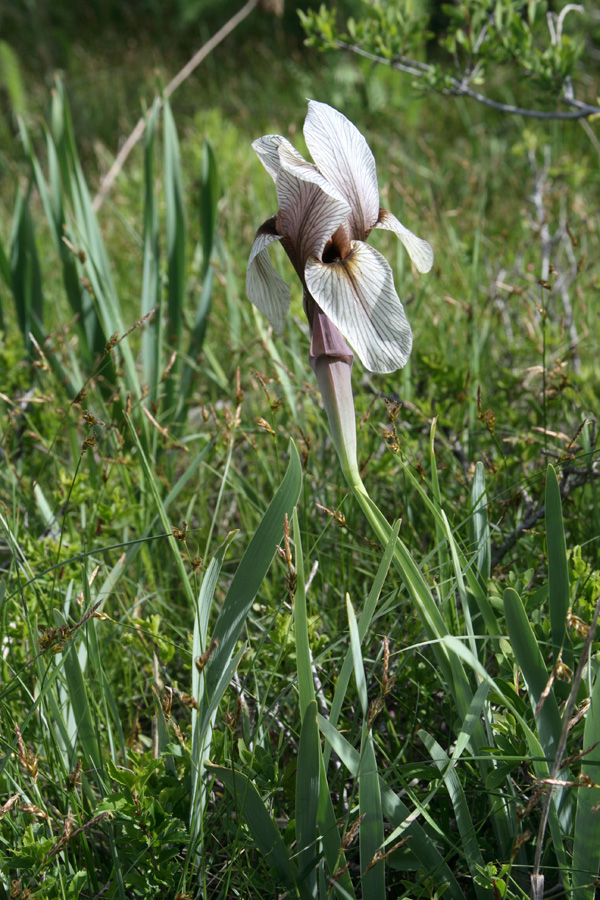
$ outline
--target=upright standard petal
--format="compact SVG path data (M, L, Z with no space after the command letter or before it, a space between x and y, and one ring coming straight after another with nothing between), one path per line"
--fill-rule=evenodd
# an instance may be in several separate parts
M266 169L275 181L280 170L279 147L282 146L289 148L292 152L296 152L290 142L285 138L279 135L266 135L252 142L253 148Z
M388 373L404 366L408 359L412 345L412 333L401 302L395 290L391 268L383 256L373 248L361 242L353 241L351 254L342 260L327 264L311 257L306 266L305 277L307 288L316 302L348 341L366 367L373 372Z
M351 237L362 240L378 219L379 211L379 196L375 160L366 140L358 130L347 118L327 104L311 100L303 131L307 145L316 164L328 181L347 199L351 206L349 225Z
M427 241L418 237L408 229L400 223L398 219L391 213L384 209L380 209L379 213L379 217L374 227L393 231L398 237L403 244L409 255L419 272L424 273L429 272L432 267L434 259L433 250Z
M285 152L281 152L281 167L276 182L279 210L277 221L278 232L290 240L294 248L297 266L301 273L309 256L320 257L326 244L342 222L347 218L350 209L348 204L314 167L296 154L293 158Z
M272 242L281 240L281 236L275 231L275 217L271 218L259 230L256 235L248 263L246 282L246 289L248 297L255 306L265 315L277 333L281 333L284 329L285 319L290 303L290 294L288 285L274 269L270 261L269 246Z

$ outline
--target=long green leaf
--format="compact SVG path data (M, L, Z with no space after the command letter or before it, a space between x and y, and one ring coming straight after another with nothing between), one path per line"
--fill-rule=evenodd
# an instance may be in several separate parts
M162 317L160 313L159 262L159 229L157 204L155 194L154 149L157 122L160 106L157 98L147 119L144 149L144 211L143 266L141 304L141 316L148 315L153 309L158 308L157 314L147 323L142 336L142 375L144 383L148 386L148 400L150 404L156 403L158 394L158 382L160 375L160 334L162 327Z
M163 104L164 179L166 218L166 248L168 271L168 300L167 304L169 320L171 330L170 339L177 346L181 340L185 294L185 230L180 151L176 127L170 105L165 97Z
M507 628L512 648L526 683L532 706L536 714L536 720L540 741L550 764L554 759L561 734L562 724L558 706L553 690L549 690L539 710L537 706L548 685L549 675L537 642L528 619L520 597L513 588L507 588L504 593L504 606Z
M354 673L357 691L362 710L363 718L366 719L368 712L368 695L363 661L362 657L361 644L356 618L349 595L346 595L346 606L349 623L349 627Z
M308 622L304 570L304 562L297 510L295 507L293 515L293 531L296 554L296 561L297 581L294 602L294 618L297 664L299 698L300 702L300 714L303 719L307 707L315 699L315 695L312 671L312 660L309 641Z
M382 849L384 838L384 826L382 812L379 779L372 735L368 722L368 694L358 626L350 598L347 594L346 601L355 681L363 715L363 722L361 744L361 761L358 775L359 791L359 811L362 818L359 833L362 895L377 900L385 900L385 866L382 861L374 863L375 854Z
M316 861L318 856L317 835L317 822L319 799L320 761L320 743L317 722L317 705L314 699L306 709L301 729L297 763L295 815L296 819L296 838L300 875L311 897L317 897L317 868Z
M419 730L419 736L426 747L442 776L452 804L461 838L464 855L472 875L475 879L479 869L483 869L484 861L479 847L478 840L470 812L468 802L454 764L437 741L424 730ZM478 882L474 880L476 893L482 899L488 897L488 893Z
M487 494L484 473L484 468L482 462L477 462L471 488L471 507L470 530L471 549L475 553L476 571L482 589L486 590L487 582L490 576L491 566L491 541L487 501Z
M64 653L62 659L69 702L72 710L77 728L77 734L89 766L93 766L99 775L102 767L101 754L94 724L75 642L71 641ZM60 610L54 610L54 618L57 629L67 627L67 623Z
M192 709L192 785L190 807L190 829L194 846L201 835L206 796L206 787L202 775L202 763L210 754L212 735L212 726L210 705L205 696L205 672L200 672L195 663L207 649L207 635L209 616L225 553L231 541L231 535L223 543L211 561L204 576L198 598L194 620L192 651L192 695L198 705L198 709ZM220 701L221 696L217 690L212 700Z
M600 864L600 815L598 810L600 802L600 718L600 677L596 676L590 706L586 715L583 744L582 774L590 778L595 787L580 787L577 791L577 808L574 833L572 878L573 882L573 900L594 900Z
M438 885L447 885L447 895L456 900L464 900L464 895L455 877L427 833L417 821L411 816L411 812L401 799L380 780L380 786L383 812L392 825L397 828L406 823L405 835L411 835L411 849L421 863L427 875L433 878ZM341 734L325 719L319 715L318 720L319 728L343 763L353 776L357 777L361 763L359 754Z
M30 332L39 339L43 313L42 281L33 223L29 209L29 193L24 197L19 187L15 206L10 258L10 280L17 314L17 318L27 350L31 348Z
M359 833L362 896L380 900L385 900L385 864L383 860L376 861L376 854L382 850L384 839L384 826L380 785L373 738L371 730L367 730L362 743L360 771L358 776L359 790L359 811L362 818Z
M571 667L573 666L571 643L567 632L566 619L570 601L570 588L567 555L560 492L555 469L549 464L546 476L546 540L547 546L549 602L551 630L555 661L562 650L565 663Z
M392 529L383 554L373 583L358 622L358 630L359 638L362 643L370 625L386 578L391 564L400 527L401 521L397 520ZM336 727L353 669L352 647L347 653L338 678L329 716L329 721ZM328 748L325 755L326 762L329 758L330 748Z
M220 193L220 184L216 156L210 140L206 138L204 142L200 181L200 203L199 210L203 256L203 267L204 275L208 270L215 245L217 226L217 210Z
M297 874L286 850L277 826L269 813L256 788L244 774L228 768L208 763L207 768L211 773L221 780L234 798L238 811L244 818L256 845L265 858L276 870L284 885L295 894L299 891L301 895L309 898L309 894L297 885Z
M234 576L218 617L212 637L218 644L207 668L207 691L210 696L223 668L227 665L246 620L247 615L271 564L278 544L282 540L285 514L291 520L294 508L299 499L302 482L302 468L295 444L290 440L289 450L290 460L284 478L249 545Z

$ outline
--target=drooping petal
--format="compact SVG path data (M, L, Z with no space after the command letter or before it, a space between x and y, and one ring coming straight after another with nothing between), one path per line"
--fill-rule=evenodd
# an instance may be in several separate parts
M277 333L281 333L284 329L285 319L290 303L290 295L289 288L285 280L276 272L271 263L269 252L269 245L275 241L281 240L281 236L275 232L275 217L271 218L257 232L248 262L246 282L246 289L248 297L255 306L265 315Z
M295 153L296 152L290 142L285 138L279 135L266 135L252 142L253 148L266 169L275 181L280 170L280 162L278 150L280 146L286 147Z
M342 260L327 264L315 258L309 259L305 271L306 284L315 301L332 321L354 349L366 368L374 372L389 373L403 366L409 357L412 345L412 333L401 302L395 290L391 268L383 256L373 248L361 242L353 241L351 254Z
M427 241L418 237L408 229L400 223L398 219L391 213L386 210L382 209L379 212L379 217L374 227L393 231L401 241L419 272L424 273L429 272L432 267L434 259L433 250Z
M314 166L307 162L297 153L290 154L286 148L280 147L281 166L276 181L279 210L277 225L279 232L292 242L297 262L301 271L309 255L320 257L326 244L338 227L348 216L350 209L349 205L318 171Z
M317 166L324 176L350 203L349 229L353 238L362 240L378 219L379 211L379 198L375 160L366 140L358 130L347 118L327 104L311 100L303 129L306 143Z

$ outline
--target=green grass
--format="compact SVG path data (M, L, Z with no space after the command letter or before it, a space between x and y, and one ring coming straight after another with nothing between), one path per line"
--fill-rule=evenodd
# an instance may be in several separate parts
M577 667L582 675L558 778L571 781L597 772L598 734L597 643L583 643L599 594L596 400L598 396L598 159L577 125L529 125L443 98L416 99L393 75L339 58L317 58L234 44L208 61L133 155L95 221L88 202L124 130L116 122L93 143L104 105L81 77L51 98L30 85L30 106L45 105L47 134L32 115L24 120L31 144L4 156L0 216L1 399L0 534L0 885L7 896L49 898L304 897L523 897L539 850L547 890L563 881L569 896L592 899L597 868L598 787L561 787L554 793L542 838L543 779L551 774ZM255 230L276 209L273 185L250 149L252 139L275 130L299 145L306 95L336 104L364 131L376 156L383 204L433 245L437 260L430 276L415 276L390 234L373 238L392 263L414 332L414 353L405 371L382 377L354 369L360 460L371 501L345 488L308 361L308 336L297 285L285 336L275 339L244 295L245 266ZM551 234L552 291L542 286L543 252L532 195L547 145L550 165L542 202ZM115 70L107 79L128 125L137 118ZM64 131L67 99L72 99L73 131ZM282 273L293 281L285 259L274 255ZM61 239L65 215L72 251Z

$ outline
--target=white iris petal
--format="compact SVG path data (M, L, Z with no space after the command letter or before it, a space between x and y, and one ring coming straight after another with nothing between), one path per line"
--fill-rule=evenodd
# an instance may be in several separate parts
M281 154L281 167L276 183L279 206L278 228L293 241L298 264L303 264L310 255L320 256L326 244L338 227L347 217L349 210L348 204L324 178L316 168L302 159L290 158L286 152Z
M266 135L253 142L252 146L265 168L274 180L276 180L280 167L279 146L286 147L295 154L296 152L291 143L285 138L279 135Z
M432 267L434 259L433 250L427 241L418 237L412 232L400 223L398 219L391 213L385 210L381 210L379 219L374 227L393 231L401 241L419 272L424 273L429 272Z
M270 260L269 246L272 242L282 239L279 235L259 232L255 238L248 264L246 283L247 294L252 303L265 315L277 333L281 333L284 329L286 316L290 303L290 292L286 281L275 271Z
M377 220L379 213L379 197L375 159L364 137L348 119L336 110L326 104L311 100L303 129L306 142L311 154L319 169L327 179L348 201L352 208L350 215L350 232L355 237L364 237Z
M316 302L348 341L366 367L373 372L388 373L406 365L412 346L412 333L401 302L395 290L391 268L383 256L364 242L352 241L352 253L345 259L327 265L314 257L306 264L305 275L307 287Z

